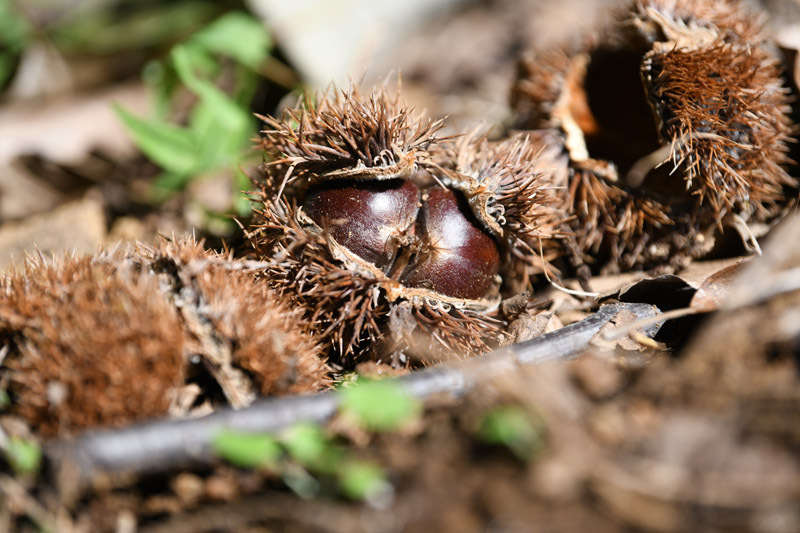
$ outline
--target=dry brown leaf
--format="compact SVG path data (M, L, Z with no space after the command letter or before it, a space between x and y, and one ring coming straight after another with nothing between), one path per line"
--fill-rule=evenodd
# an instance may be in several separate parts
M732 286L737 279L744 265L748 264L748 260L743 260L723 268L719 270L707 277L696 291L690 302L689 306L694 309L701 312L708 312L717 310L724 301Z

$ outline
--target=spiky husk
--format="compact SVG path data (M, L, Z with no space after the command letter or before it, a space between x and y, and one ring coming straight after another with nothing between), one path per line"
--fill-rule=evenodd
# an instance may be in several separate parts
M322 359L320 346L312 338L310 325L276 293L254 278L253 266L205 250L202 244L191 240L173 242L164 240L145 252L153 271L169 274L177 305L181 312L187 337L187 343L193 355L229 362L233 368L243 370L257 395L280 395L318 392L329 384L329 369Z
M258 256L271 259L269 267L260 273L273 288L305 312L320 338L327 339L327 344L332 347L343 357L351 356L354 349L364 341L377 342L381 337L380 317L388 312L388 305L379 298L378 281L363 277L346 268L333 258L324 235L314 235L306 231L296 220L296 206L288 204L284 198L275 197L272 187L260 191L260 209L256 209L248 240Z
M272 266L262 273L272 286L303 309L320 337L326 340L337 363L349 364L360 358L389 359L395 364L409 362L410 337L430 336L432 342L413 342L414 346L449 354L469 355L484 351L500 337L499 321L491 313L478 312L451 301L438 301L433 293L408 295L402 286L369 266L359 267L360 259L343 260L330 236L320 229L310 227L307 217L300 221L297 203L309 185L327 180L431 179L419 177L419 169L431 167L430 148L441 140L435 136L443 123L415 116L400 97L381 87L364 97L354 88L341 92L330 89L314 101L309 95L294 109L286 111L281 118L262 117L269 129L264 131L261 145L268 158L261 176L255 180L260 190L260 198L248 239L258 255L269 260ZM407 306L411 309L401 327L389 319L392 311ZM485 309L490 305L471 303Z
M285 198L275 196L273 187L264 184L248 239L259 257L270 258L270 266L261 272L271 286L302 309L320 337L328 344L337 363L347 365L362 359L374 359L403 365L410 361L410 356L425 360L472 355L488 350L501 337L500 322L493 314L461 310L431 302L417 302L413 305L402 298L389 301L386 284L394 282L371 278L367 273L351 270L333 256L326 233L314 234L306 230L297 220L297 206ZM400 306L409 308L403 327L390 325L390 314ZM419 337L410 343L411 335L432 336L436 343L419 342Z
M677 210L638 191L631 191L607 182L591 171L578 169L571 178L565 200L565 209L575 217L570 223L575 232L566 238L573 240L584 264L594 265L598 259L607 261L604 271L608 272L652 268L661 265L668 265L670 269L684 267L690 260L707 254L713 242L712 234L716 221L706 213Z
M413 171L418 156L424 155L424 150L436 140L435 134L441 128L442 122L426 120L417 115L400 99L399 94L391 95L386 87L379 87L364 98L354 86L348 90L339 92L334 87L316 97L306 94L295 108L287 109L280 118L261 116L267 128L262 133L261 146L270 160L266 165L269 172L282 174L281 190L285 184L301 178L313 179L324 174L333 175L340 171L342 177L372 177L379 179L407 175Z
M438 305L432 302L423 302L417 306L407 302L398 302L390 311L388 326L388 337L381 347L382 351L396 358L400 357L423 364L434 363L454 359L459 359L486 352L497 345L504 336L505 323L493 313L490 314Z
M672 167L683 171L687 187L697 195L700 205L710 207L715 215L723 216L726 212L759 211L758 216L769 215L783 198L783 188L794 183L782 167L787 161L787 142L790 132L787 95L781 84L778 62L763 49L747 43L731 43L720 41L710 46L695 50L676 50L650 54L644 65L650 98L660 118L661 138L673 140L673 148L669 155Z
M565 236L558 229L568 216L560 209L557 189L566 179L566 162L559 149L553 145L550 131L536 131L517 134L499 142L489 142L485 136L469 135L452 142L444 143L434 151L433 160L437 170L442 173L448 184L464 193L474 214L504 245L504 252L513 260L505 262L506 266L524 267L524 278L554 270L550 262L559 255L554 240ZM520 272L518 267L515 275L506 277L519 277Z
M160 292L158 280L141 272L137 263L116 252L92 257L72 257L32 262L23 270L0 279L0 343L12 348L6 363L9 370L4 373L12 399L12 411L22 416L41 434L49 436L95 426L120 426L136 420L165 415L170 405L172 392L183 382L183 339L180 316Z
M320 346L312 340L309 327L299 312L290 310L277 294L253 278L253 266L205 251L201 243L190 241L162 242L153 247L141 246L137 250L117 248L89 257L76 257L30 262L26 269L0 278L0 343L11 349L0 374L12 396L12 409L44 435L66 434L89 427L121 426L142 419L182 413L177 403L189 376L190 359L200 358L232 405L246 405L258 395L312 393L329 385L329 369L320 356Z
M596 33L571 51L557 50L523 62L511 99L522 127L559 127L563 133L561 144L570 155L571 177L565 188L565 208L577 217L571 226L584 261L605 264L612 270L651 267L668 263L678 267L689 258L703 255L711 248L713 229L736 220L768 220L786 204L785 189L797 186L784 170L790 128L786 92L780 79L779 64L761 33L759 17L736 1L641 0L632 3L615 24ZM663 149L649 154L657 145L648 148L641 135L601 140L608 146L640 145L638 154L618 152L620 159L599 158L588 151L584 135L605 135L594 116L598 95L586 94L587 67L594 55L610 51L637 60L644 87L643 93L655 116L654 133ZM643 182L634 178L633 167L650 155L666 163ZM639 76L629 76L627 83L639 88ZM628 176L620 175L619 165L632 167Z

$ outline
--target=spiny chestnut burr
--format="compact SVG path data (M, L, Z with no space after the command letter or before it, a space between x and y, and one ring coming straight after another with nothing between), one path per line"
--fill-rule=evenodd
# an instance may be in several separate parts
M302 308L341 365L369 357L401 365L409 363L409 356L464 356L484 351L502 338L503 322L498 310L501 292L515 286L513 279L500 277L500 272L526 275L542 265L530 244L549 235L553 224L546 174L538 164L535 150L525 137L491 145L483 139L455 143L435 137L442 122L413 117L406 106L382 88L362 97L356 89L305 99L281 118L263 117L267 125L261 143L269 159L256 181L260 197L248 238L259 257L273 265L262 273L269 283Z
M119 253L93 257L40 260L23 270L0 277L0 345L11 347L0 374L8 383L7 389L12 400L10 409L43 435L67 434L87 427L124 425L133 421L164 415L169 411L174 392L183 384L184 372L183 354L184 342L179 314L161 293L157 278L141 273L134 263L127 261Z
M319 346L311 339L306 322L274 293L255 280L248 265L205 251L200 243L184 241L134 249L115 248L92 256L45 259L29 263L25 269L0 277L0 345L10 348L0 367L0 375L11 397L11 412L22 417L43 436L66 435L85 428L119 426L154 417L185 414L193 403L245 405L260 394L293 394L315 392L328 385L328 369L319 356ZM198 388L197 383L216 382L214 387ZM198 380L198 372L207 372L210 379Z
M554 139L568 155L560 187L563 211L575 217L568 223L579 264L584 262L606 271L657 267L673 270L710 251L720 230L734 228L751 240L747 224L773 221L792 201L786 191L797 190L797 182L784 171L791 128L787 91L780 77L780 62L761 30L759 13L738 0L634 0L609 24L574 47L537 52L522 62L512 98L519 128L545 128L555 132Z

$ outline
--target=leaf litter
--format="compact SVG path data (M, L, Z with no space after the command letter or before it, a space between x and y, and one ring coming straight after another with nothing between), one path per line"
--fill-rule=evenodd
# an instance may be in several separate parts
M78 491L74 483L79 463L61 462L53 451L72 443L115 438L123 433L76 433L77 440L46 440L44 465L65 467L39 473L31 451L40 440L17 416L4 411L0 444L10 464L27 465L17 478L5 470L0 485L6 504L0 513L0 528L26 530L41 528L62 531L249 531L256 527L304 531L499 530L527 530L532 525L570 530L618 531L634 528L652 531L678 531L690 529L783 531L800 529L797 441L798 267L792 244L798 240L798 221L790 217L763 239L754 223L750 229L763 240L763 258L692 261L666 275L661 270L590 277L588 288L601 294L599 301L544 289L516 306L523 311L513 327L515 343L538 338L555 341L563 327L594 315L598 305L617 301L655 305L664 315L617 312L583 348L581 357L569 362L512 366L513 372L484 372L466 388L446 388L425 398L414 420L399 427L354 428L340 416L320 428L317 442L343 448L359 466L338 477L316 471L294 457L280 473L259 467L242 469L213 460L188 468L177 462L141 475L100 475ZM253 307L230 305L249 282L210 292L202 277L209 264L190 257L172 261L178 273L162 272L150 306L164 297L180 317L173 330L185 328L183 341L200 360L204 377L176 386L171 415L206 414L226 403L248 402L257 390L268 394L258 357L240 355L252 339L240 329ZM81 303L77 320L88 331L115 324L116 317L101 314L91 322L87 306ZM46 383L38 395L59 406L64 394L58 379ZM361 367L375 378L404 373L372 362ZM422 384L460 383L449 367ZM369 483L391 488L391 497L367 498ZM273 437L257 432L250 441L275 452ZM2 364L15 365L19 355L5 349ZM126 280L117 280L123 285L108 292L123 301ZM563 285L578 288L586 279L562 280ZM63 163L59 172L82 167ZM131 205L110 215L139 210ZM207 282L217 288L221 282L212 275ZM312 404L286 402L291 409ZM447 86L444 72L435 82ZM57 340L49 329L39 334ZM28 332L40 326L28 320ZM143 166L151 178L157 171Z

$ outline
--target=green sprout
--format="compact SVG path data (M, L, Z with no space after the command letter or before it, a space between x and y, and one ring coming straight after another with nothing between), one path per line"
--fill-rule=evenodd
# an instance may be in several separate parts
M277 436L261 433L246 433L224 430L213 440L212 447L216 454L225 461L242 468L265 468L281 475L284 483L301 498L311 498L317 495L323 486L319 479L332 479L342 496L355 500L362 500L376 506L383 506L392 493L392 488L383 469L379 466L354 459L349 451L335 442L317 425L300 423L293 426Z
M544 443L545 428L544 421L538 416L529 412L519 406L501 406L493 409L484 414L479 427L478 434L479 438L486 443L505 446L515 454L520 460L529 460L541 449Z
M243 468L274 467L282 456L282 449L276 440L271 435L263 434L237 432L226 430L218 435L212 442L212 447L217 455L232 464Z
M13 471L19 475L25 475L34 474L38 471L41 464L42 453L40 445L34 441L18 437L11 436L8 440L3 450L6 459Z
M394 431L399 429L416 419L422 410L419 402L404 391L401 386L394 382L384 381L359 380L354 384L342 389L340 409L343 414L352 419L360 426L370 431L383 432Z
M156 109L153 117L145 118L139 117L119 106L115 109L135 143L145 155L162 168L163 172L155 181L154 200L164 199L196 179L224 171L232 174L235 191L235 209L241 215L249 213L249 201L240 191L249 186L249 181L240 168L247 158L252 137L257 133L257 122L248 109L256 89L260 67L269 56L271 40L263 24L244 12L231 12L222 16L172 49L168 57L145 67L144 76L156 95ZM171 100L180 86L187 90L196 98L184 125L172 122ZM220 76L232 69L234 82L231 91L222 90L218 82Z
M0 88L4 87L9 81L21 54L31 38L32 30L28 22L14 7L11 0L0 0Z
M376 464L359 461L350 461L342 466L339 471L338 481L341 493L346 497L355 500L361 500L379 504L391 493L392 488L387 479L385 471Z
M319 426L312 424L296 424L281 435L281 443L292 458L311 470L321 473L328 474L335 473L344 453L342 449L332 443Z

